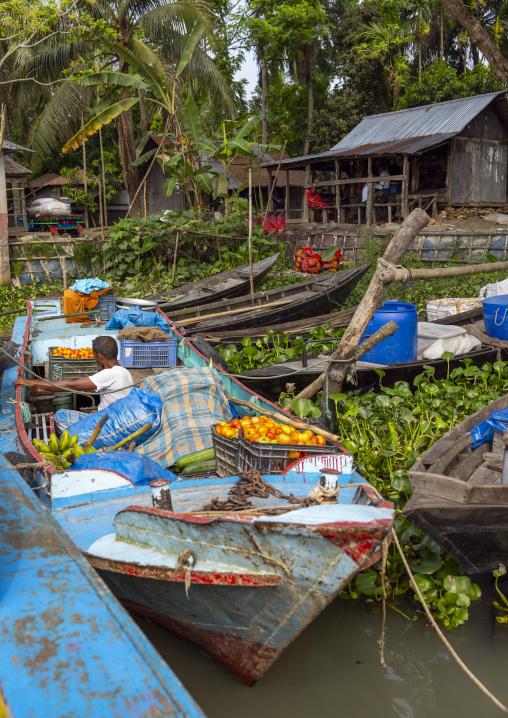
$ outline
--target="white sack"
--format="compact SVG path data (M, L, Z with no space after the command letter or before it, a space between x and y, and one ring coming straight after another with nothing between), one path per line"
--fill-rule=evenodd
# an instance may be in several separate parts
M38 203L32 205L29 210L29 214L36 217L43 216L69 216L71 213L71 209L69 205L65 203L48 197L45 201L35 201Z
M494 296L504 295L508 294L508 277L507 279L494 283L488 284L481 288L479 295L480 298L488 298Z
M476 347L481 345L480 341L471 335L464 333L464 336L457 336L444 339L439 339L426 349L423 353L423 359L431 360L440 359L444 352L451 352L456 356L460 354L464 354L469 352Z

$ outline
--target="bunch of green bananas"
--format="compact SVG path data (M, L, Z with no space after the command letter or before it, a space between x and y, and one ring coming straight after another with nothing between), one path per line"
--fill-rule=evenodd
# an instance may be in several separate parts
M82 446L78 444L78 435L70 436L69 432L65 429L59 440L56 434L51 434L47 443L37 439L33 439L33 445L42 456L46 460L52 463L57 469L65 469L70 467L75 460L84 454L96 453L96 449L90 445Z

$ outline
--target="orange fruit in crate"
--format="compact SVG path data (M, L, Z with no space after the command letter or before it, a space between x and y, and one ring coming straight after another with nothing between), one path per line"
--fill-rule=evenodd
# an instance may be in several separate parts
M317 446L325 446L326 444L326 440L323 436L319 435L315 435L314 439Z
M288 451L288 458L300 458L301 456L301 452L297 451Z
M291 444L291 438L286 433L282 432L278 434L277 439L277 443L280 444Z

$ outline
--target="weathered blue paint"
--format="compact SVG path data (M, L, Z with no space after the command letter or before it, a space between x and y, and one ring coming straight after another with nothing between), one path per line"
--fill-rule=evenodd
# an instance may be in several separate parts
M90 568L79 552L15 471L0 456L0 682L3 694L13 718L51 717L80 718L112 716L165 717L169 715L197 718L202 715L174 675Z
M15 470L0 455L0 692L12 718L103 718L107 716L150 718L173 716L184 718L199 718L203 715L182 686L148 641L109 592L73 544ZM19 451L14 422L13 382L17 376L17 364L6 368L3 376L0 406L0 452ZM16 320L12 340L22 343L27 318Z
M344 490L340 504L329 504L301 509L276 517L231 514L201 517L192 515L215 497L223 500L234 483L232 479L220 482L203 479L199 482L176 482L170 485L174 513L132 506L115 516L115 534L105 536L91 545L86 554L116 595L130 608L159 622L197 645L236 674L244 682L251 685L264 673L280 654L350 581L358 571L371 565L381 557L381 545L388 535L393 519L393 506L360 505L352 498L355 489ZM313 485L305 475L293 475L288 482L281 481L279 476L264 477L276 488L298 496L307 496ZM251 499L257 508L289 505L285 500L271 496L267 499ZM181 562L190 556L193 562L187 573L189 587L187 600L184 584L186 574ZM362 481L355 473L351 482Z

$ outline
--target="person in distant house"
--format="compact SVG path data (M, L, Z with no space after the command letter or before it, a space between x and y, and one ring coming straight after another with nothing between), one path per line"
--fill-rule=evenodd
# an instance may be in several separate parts
M375 192L374 196L375 202L384 205L388 204L389 194L389 180L386 180L374 183L374 188ZM388 206L380 206L377 210L378 216L381 223L385 223L388 216ZM385 176L389 176L385 162L379 162L377 165L378 176L382 177Z
M279 197L278 188L274 178L272 186L272 190L273 210L275 211L279 210L284 209L284 201Z
M92 341L93 354L100 370L91 376L69 381L56 381L49 384L43 380L35 380L21 379L16 381L14 385L21 385L30 388L39 388L57 392L72 389L92 393L101 392L100 401L98 409L102 410L119 399L126 397L130 392L134 381L129 371L120 365L117 358L118 354L118 346L116 340L110 336L100 336ZM89 414L77 411L63 409L54 413L54 423L59 433Z

